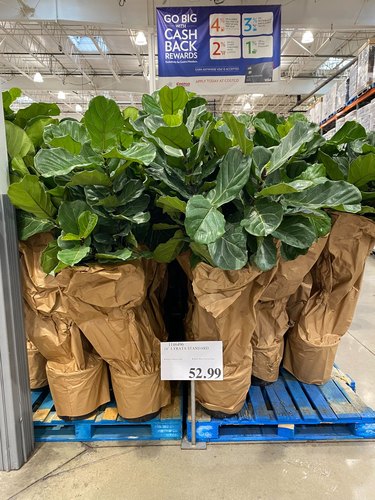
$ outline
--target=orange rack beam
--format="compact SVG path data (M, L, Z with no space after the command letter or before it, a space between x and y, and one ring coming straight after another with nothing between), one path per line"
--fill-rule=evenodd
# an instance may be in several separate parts
M366 92L360 96L354 101L335 114L335 115L330 118L322 124L321 123L320 128L324 128L327 125L331 123L345 114L354 108L360 103L365 100L369 98L370 96L375 95L375 87L370 89Z

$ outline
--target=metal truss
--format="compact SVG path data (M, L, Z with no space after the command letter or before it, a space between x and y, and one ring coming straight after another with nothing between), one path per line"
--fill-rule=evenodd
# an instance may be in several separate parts
M94 73L94 69L92 67L84 57L76 53L76 48L69 38L69 34L66 32L64 27L58 23L46 22L40 23L43 34L49 35L56 44L60 53L64 55L72 62L79 74L83 76L91 86L95 86L90 74Z
M48 54L45 48L38 38L30 31L27 26L19 22L12 23L8 22L0 21L0 36L2 40L0 44L0 55L1 61L14 69L21 74L32 80L34 72L42 68L46 69L48 72L57 76L65 75L68 71L55 56ZM11 52L16 52L15 45L31 57L26 57L14 54L13 56Z

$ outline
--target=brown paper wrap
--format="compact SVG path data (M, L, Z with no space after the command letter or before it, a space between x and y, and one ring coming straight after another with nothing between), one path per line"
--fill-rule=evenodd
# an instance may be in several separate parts
M168 382L160 380L160 341L167 338L159 302L164 287L165 267L152 261L140 260L120 265L80 267L76 268L67 288L71 316L102 358L106 360L110 366L113 389L119 413L124 418L138 418L158 411L170 402L170 390Z
M29 373L30 389L39 389L48 385L47 377L46 372L46 365L47 361L38 350L34 344L29 340L27 340L27 347L28 363Z
M276 381L279 375L279 368L282 360L284 348L284 337L289 327L289 318L287 310L287 304L290 296L296 293L304 278L318 259L326 243L327 238L321 238L304 254L291 261L279 260L276 273L262 295L255 307L256 311L257 325L252 339L253 351L253 361L252 374L260 379L270 382Z
M358 299L366 260L375 242L375 224L367 218L350 214L335 214L335 221L326 246L312 272L313 285L311 295L303 307L299 320L288 335L285 351L283 366L297 378L304 383L322 384L330 379L336 352L340 339L346 332L351 324Z
M46 372L57 415L71 417L78 417L89 414L110 400L107 368L104 362L93 352L91 347L71 318L65 294L66 287L74 273L75 269L65 269L55 277L45 275L40 266L40 260L41 254L51 239L50 234L41 234L33 237L20 245L22 270L24 285L25 324L27 336L47 361Z
M178 259L187 275L192 281L192 287L189 294L189 310L187 315L186 328L188 340L210 341L219 340L223 341L224 380L212 382L202 381L196 382L196 396L201 405L210 410L233 414L241 410L246 398L251 383L252 351L251 339L256 325L255 306L264 289L268 285L277 269L264 273L250 266L238 271L225 271L203 263L198 264L192 271L190 268L189 255L185 254Z

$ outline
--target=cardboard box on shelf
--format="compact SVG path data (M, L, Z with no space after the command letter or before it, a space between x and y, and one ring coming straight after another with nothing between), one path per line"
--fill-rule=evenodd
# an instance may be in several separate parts
M362 49L359 53L358 58L358 64L357 87L357 93L358 93L364 90L375 81L375 39L370 39L366 45Z
M323 113L322 119L328 118L331 115L335 113L337 109L336 106L337 83L338 82L335 82L332 86L330 90L323 97L323 108L322 115Z
M356 62L350 67L349 72L349 79L348 96L348 100L355 98L358 92L357 91L357 85L358 67L358 63Z
M348 80L347 78L343 80L339 82L338 82L337 86L336 105L337 109L339 109L345 106L348 100Z
M345 118L345 122L350 121L356 121L357 119L357 110L353 110L344 117Z
M319 124L322 120L322 100L320 97L313 105L310 109L309 112L309 118L311 122Z
M344 125L345 121L345 117L341 117L336 120L336 131L340 130L343 125Z

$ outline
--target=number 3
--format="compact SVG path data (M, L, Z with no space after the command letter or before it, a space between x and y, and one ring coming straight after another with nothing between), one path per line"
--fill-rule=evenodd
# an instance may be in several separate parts
M243 30L246 32L250 31L254 28L253 27L251 23L252 18L251 17L243 19L245 20L245 24L246 28ZM255 27L254 30L255 32Z

